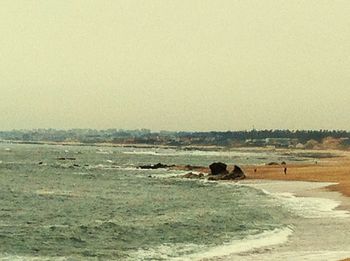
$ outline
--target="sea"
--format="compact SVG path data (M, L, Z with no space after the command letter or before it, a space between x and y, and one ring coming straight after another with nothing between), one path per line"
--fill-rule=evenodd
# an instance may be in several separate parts
M249 164L261 165L270 162L289 162L312 161L312 158L273 151L250 149L213 150L98 146L79 146L32 144L20 144L0 143L0 260L199 260L232 253L237 253L286 241L293 232L290 220L298 217L298 213L294 213L285 201L257 187L244 185L238 182L219 182L183 179L178 176L189 172L163 169L138 169L139 165L162 163L166 164L206 166L214 162L220 161L230 165L236 164L242 166Z

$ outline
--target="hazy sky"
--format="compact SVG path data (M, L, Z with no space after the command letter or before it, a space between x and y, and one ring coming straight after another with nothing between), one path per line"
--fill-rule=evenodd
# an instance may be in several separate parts
M141 128L177 130L229 130L277 128L306 129L350 129L350 1L322 0L226 0L139 0L108 1L70 0L0 0L0 129L25 128Z

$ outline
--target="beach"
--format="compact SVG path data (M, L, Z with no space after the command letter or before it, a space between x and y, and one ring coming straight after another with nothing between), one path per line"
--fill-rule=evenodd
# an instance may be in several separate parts
M159 148L138 148L20 144L1 144L0 149L1 199L0 246L0 260L57 260L61 259L88 260L193 260L338 260L350 257L349 210L349 201L346 193L347 179L349 157L347 153L341 152L254 149L248 148L222 151L182 150ZM192 169L196 172L208 172L207 166L218 161L228 163L230 171L235 163L246 173L247 179L236 181L188 180L181 177ZM156 169L143 169L139 167L160 162L165 166L175 166ZM268 165L273 162L280 165Z
M343 151L328 151L338 157L326 158L316 161L312 164L289 164L285 165L288 174L284 175L283 171L284 165L246 166L245 170L249 179L284 180L296 181L329 182L338 183L328 187L329 190L341 192L344 196L350 197L350 153ZM253 169L257 169L256 173Z
M280 199L291 211L304 218L290 220L293 232L286 240L276 244L272 241L269 246L254 249L246 252L234 253L225 256L206 258L201 260L346 260L350 255L350 212L350 153L341 151L332 151L337 157L321 159L310 164L263 165L255 166L245 166L244 169L247 175L247 180L239 181L239 185L254 187ZM287 173L283 174L286 166Z

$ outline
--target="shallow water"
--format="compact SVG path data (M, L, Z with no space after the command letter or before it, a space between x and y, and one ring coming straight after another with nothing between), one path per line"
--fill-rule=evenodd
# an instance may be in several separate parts
M18 145L0 144L0 256L4 258L9 257L20 257L45 259L72 258L76 260L166 260L194 256L213 248L232 242L241 242L249 238L287 227L286 220L291 214L273 197L255 188L199 181L183 180L169 177L181 173L176 171L158 170L137 170L135 166L154 163L204 165L220 160L231 164L254 163L262 163L261 157L274 161L282 159L280 155L245 151L217 152L182 151L158 149L149 150L139 149L55 146L41 145ZM61 157L75 158L75 160L57 160Z

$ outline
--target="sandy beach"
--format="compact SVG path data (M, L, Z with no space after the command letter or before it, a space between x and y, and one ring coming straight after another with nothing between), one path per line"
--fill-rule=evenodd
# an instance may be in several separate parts
M304 218L296 220L290 220L293 232L286 241L279 244L274 244L243 253L234 253L224 256L207 258L202 260L349 260L350 254L350 183L350 153L341 151L331 151L339 157L327 158L306 164L299 164L248 166L243 167L247 175L247 179L239 182L240 185L251 186L264 191L279 199L294 213ZM288 169L284 175L284 167Z
M248 179L281 180L300 181L327 182L338 183L327 187L327 189L340 192L344 195L348 197L350 196L350 152L338 151L329 151L339 157L327 158L316 161L312 164L286 164L287 172L286 176L284 173L284 165L278 165L252 166L246 166L244 169L246 172ZM257 171L253 172L255 168Z

